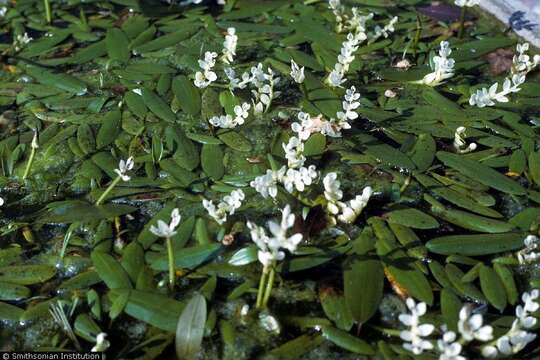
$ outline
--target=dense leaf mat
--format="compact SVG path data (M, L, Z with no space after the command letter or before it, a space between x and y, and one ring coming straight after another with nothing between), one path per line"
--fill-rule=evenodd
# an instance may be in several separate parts
M16 0L6 4L0 22L0 130L0 236L0 347L4 350L90 350L106 332L108 359L200 358L217 359L355 359L362 355L388 359L415 356L402 347L400 314L409 312L404 299L411 297L428 305L424 321L436 325L431 339L435 347L441 324L457 332L458 311L469 302L499 337L510 328L521 293L540 287L540 272L521 257L525 237L538 233L540 221L540 155L538 139L540 80L532 70L519 92L508 95L509 101L481 108L468 104L472 93L507 77L518 40L473 7L467 12L464 38L459 39L459 7L419 0L343 0L348 15L354 5L362 14L375 14L367 25L368 39L359 45L341 88L328 85L327 76L334 67L348 31L337 29L336 15L326 1L240 0L199 6L128 0L97 1ZM270 169L275 171L289 163L284 148L296 134L290 128L301 110L315 119L332 119L342 110L344 93L353 85L360 96L355 118L339 137L310 132L302 147L306 165L315 165L317 174L303 190L277 183L275 197L261 195L250 183ZM302 241L264 268L274 276L268 299L257 299L262 266L246 222L264 226L268 220L279 219L286 204L294 216L288 234L302 234ZM221 57L227 28L235 28L238 42L231 66L239 77L260 62L278 78L268 107L261 86L230 90ZM333 218L322 178L335 171L345 199L352 199L368 186L373 190L366 207L349 222ZM427 74L442 41L448 41L455 64L454 75L435 87L415 83ZM241 207L233 207L220 222L203 207L203 198L219 204L227 194L242 189ZM214 70L219 79L205 87L195 86L195 76L207 51L218 53ZM166 241L149 229L161 220L166 231L175 207L182 219L170 239L174 265L170 274ZM238 120L235 105L250 104L249 115L233 128L218 128L213 122ZM461 140L478 146L468 153L454 143L458 127L465 127ZM299 84L290 75L291 59L304 69L305 80ZM398 16L394 31L374 36L394 17ZM118 170L130 180L124 181L114 170L131 156L135 163ZM462 355L478 358L480 347L468 346ZM533 356L537 347L533 342L519 356ZM52 10L48 24L46 6Z

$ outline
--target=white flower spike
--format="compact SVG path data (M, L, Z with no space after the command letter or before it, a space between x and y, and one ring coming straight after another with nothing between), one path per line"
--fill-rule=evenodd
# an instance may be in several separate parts
M424 77L420 82L426 85L434 87L439 85L445 80L451 78L454 74L454 70L455 60L449 57L452 51L451 50L448 41L441 41L440 46L439 55L433 57L431 65L433 72L426 75Z
M462 348L462 344L456 341L456 334L452 331L447 331L445 327L443 327L443 334L442 338L437 341L437 348L440 353L439 360L466 360L466 358L461 355Z
M175 208L171 214L171 220L169 224L165 223L162 219L157 221L157 227L152 225L149 230L150 232L159 237L168 238L172 237L172 236L176 235L176 231L175 231L181 220L181 216L179 213L179 209Z
M461 308L459 315L458 326L459 333L465 341L479 340L484 342L493 339L493 328L488 325L483 326L483 318L481 314L472 314L472 308L470 305L466 305Z
M421 325L420 321L420 317L426 313L427 308L426 303L423 302L416 304L412 298L407 298L406 304L411 314L408 313L399 315L399 320L409 329L401 331L400 336L405 342L402 347L416 355L422 354L424 351L433 349L433 345L430 341L423 339L432 334L435 328L434 325L426 323Z
M194 85L200 88L205 88L209 86L213 82L217 80L217 74L212 70L216 63L215 59L218 57L217 53L206 51L203 59L199 59L198 63L202 71L196 72L195 76Z
M236 34L236 29L233 27L229 27L227 30L227 35L225 36L225 40L223 44L222 54L223 52L222 61L227 64L231 64L234 60L234 56L236 56L236 50L238 41L238 37Z
M305 67L300 68L294 61L295 60L291 60L291 70L290 74L293 79L296 83L303 83L305 79L304 68Z
M243 191L239 189L236 190L233 190L230 194L225 196L222 200L217 206L210 200L203 199L202 203L205 208L210 216L220 225L227 221L227 215L232 215L235 213L236 209L240 208L245 197L245 195Z
M539 238L533 235L528 235L524 240L525 248L521 250L517 253L517 257L520 264L524 264L531 263L537 261L540 257L540 252L536 252L539 246L540 240Z
M468 153L474 151L477 147L476 143L470 143L468 146L467 144L463 137L465 134L466 128L464 127L458 127L455 132L453 145L455 150L459 153L461 154Z
M120 178L125 182L130 181L131 177L127 175L127 172L133 169L134 165L134 161L133 157L129 157L126 161L122 160L119 161L119 165L117 169L114 169L114 172L117 173Z
M96 337L96 343L94 347L92 347L91 352L104 352L110 347L110 343L107 339L106 341L107 333L101 332Z

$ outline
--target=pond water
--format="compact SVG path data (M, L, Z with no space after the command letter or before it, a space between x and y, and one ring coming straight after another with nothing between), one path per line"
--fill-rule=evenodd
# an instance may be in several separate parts
M485 10L491 13L504 23L510 27L520 36L524 38L535 46L540 47L540 0L488 0L480 2L480 6Z

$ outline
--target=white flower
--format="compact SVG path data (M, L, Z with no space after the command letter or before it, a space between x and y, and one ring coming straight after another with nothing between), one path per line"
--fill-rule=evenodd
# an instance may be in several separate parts
M519 325L524 328L527 329L534 327L537 323L537 319L530 315L536 312L540 307L540 305L537 301L540 294L539 290L535 289L529 293L525 292L522 296L523 305L516 306L516 317L519 321Z
M302 167L306 159L303 154L304 148L304 144L299 138L295 137L291 137L287 144L281 144L285 152L285 156L288 161L288 168L298 168Z
M540 252L534 252L538 247L539 241L538 237L532 235L528 235L524 240L525 249L520 250L517 254L518 260L520 264L535 262L540 256Z
M337 215L340 211L340 207L339 203L343 196L343 192L340 188L340 182L337 178L337 173L331 172L326 175L323 179L323 183L325 191L324 192L325 197L328 201L327 206L328 211L333 215Z
M122 160L119 161L119 165L117 169L114 169L114 172L118 174L124 182L130 181L131 177L127 175L127 172L133 169L134 165L134 161L133 157L129 157L126 161Z
M327 209L332 216L336 216L339 221L346 223L351 223L355 221L365 207L366 207L373 192L371 187L364 188L362 194L357 196L348 202L342 202L343 193L340 187L340 183L337 179L337 175L334 171L326 175L323 180L323 184L325 189L324 195L327 200Z
M245 193L239 189L237 190L233 190L229 195L225 196L222 200L217 206L210 200L203 199L202 203L208 213L214 220L220 224L223 224L227 219L227 215L233 215L236 209L240 207L245 197Z
M33 40L33 38L28 36L29 35L25 32L23 35L20 34L16 36L15 41L15 50L18 51L25 45L29 43L29 42Z
M472 143L468 145L467 145L465 139L464 141L463 135L465 134L466 128L464 127L458 127L455 132L454 137L454 142L453 144L454 148L457 152L462 154L474 151L477 147L476 143Z
M236 50L238 41L238 37L236 34L236 29L233 27L229 27L227 30L227 35L225 36L225 40L223 44L222 54L223 52L222 61L229 64L233 61L236 54Z
M149 228L150 232L159 237L169 238L176 235L176 228L179 224L181 220L181 216L179 213L179 208L174 208L171 213L171 220L169 224L165 223L162 219L157 221L157 227L153 225Z
M208 120L213 126L223 128L233 128L239 125L243 124L249 115L249 111L252 106L248 103L244 103L241 105L236 105L234 108L235 117L234 118L230 115L214 116Z
M291 70L290 74L293 79L296 83L302 83L305 79L304 71L304 67L300 68L291 58Z
M506 78L503 83L503 87L501 92L497 92L499 83L495 83L488 89L484 88L478 89L476 93L472 94L469 100L470 105L479 107L492 106L499 102L505 103L509 101L507 96L512 93L516 93L520 91L520 86L525 82L526 78L525 74L519 73L512 76L512 78Z
M439 360L466 360L465 356L461 356L462 346L459 342L456 341L456 334L452 331L447 331L444 327L443 330L444 332L442 338L437 341L437 346L440 353Z
M91 352L103 352L107 350L110 346L110 342L106 339L107 334L103 332L100 332L96 337L96 344L93 348L92 346Z
M6 15L7 11L7 7L3 6L4 7L0 7L0 17L4 17Z
M514 57L510 77L508 77L504 80L501 92L497 92L499 83L494 83L489 89L485 88L479 89L473 94L472 94L469 100L470 105L477 106L481 108L487 106L492 106L496 104L496 102L509 102L508 95L521 91L520 86L525 82L527 73L531 71L540 64L540 55L535 55L531 63L529 55L525 54L529 48L529 43L518 44L516 49L517 53Z
M269 195L274 199L277 195L277 184L281 182L285 173L287 169L285 165L277 171L267 170L266 174L256 177L252 182L251 180L250 186L252 187L266 199Z
M361 195L357 195L354 199L350 200L344 207L342 204L342 214L337 216L339 221L346 223L353 223L367 205L369 200L373 193L372 188L368 186L364 188Z
M461 308L459 315L458 326L459 332L465 341L471 341L475 339L481 341L490 341L493 337L493 328L488 325L483 326L483 318L481 314L476 314L472 315L472 309L470 305L466 305Z
M455 0L455 5L462 7L466 6L467 7L472 7L479 4L480 2L480 0Z
M194 85L200 88L205 88L213 82L217 80L217 75L212 70L216 63L215 59L217 58L218 54L214 52L207 51L204 56L204 60L199 58L198 63L200 67L203 71L196 72L195 77Z
M358 47L361 41L366 39L357 34L349 33L347 36L346 41L342 42L342 47L337 59L338 61L329 75L327 79L328 84L333 87L341 87L341 84L347 80L344 77L347 72L348 72L350 64L354 61L355 57L354 54L358 49Z
M0 198L0 206L3 206L5 202L5 201L1 196Z
M306 186L310 186L315 178L318 176L315 165L311 165L308 167L302 167L298 169L289 168L286 173L282 178L283 184L286 190L291 194L295 189L300 192L304 191Z
M420 324L420 317L426 313L427 308L426 303L423 302L416 304L412 298L407 298L406 303L410 313L403 314L399 315L399 319L404 325L408 327L408 330L401 331L400 336L406 342L402 345L406 350L410 351L417 356L425 351L433 349L433 344L423 338L430 335L434 330L434 325L426 323L427 324Z
M291 130L296 133L298 138L303 141L308 139L312 133L319 132L323 129L324 122L322 119L322 113L316 117L312 118L309 114L304 112L300 112L297 117L300 122L293 122L291 125Z
M451 58L448 58L452 52L447 41L441 41L440 45L439 56L434 56L430 65L433 72L425 75L421 83L431 86L438 86L445 80L452 77L454 75L453 71L454 71L455 60Z
M530 60L530 56L525 53L529 50L529 43L524 43L522 44L518 44L516 48L517 54L513 58L513 63L512 72L513 74L518 73L523 73L523 72L527 73L531 71L540 64L540 55L536 55L533 57L533 61Z
M246 86L247 82L249 82L249 74L244 72L243 77L243 81L240 80L242 79L237 78L234 69L233 69L229 67L225 67L224 70L225 74L229 80L229 89L232 93L236 88L244 89Z
M398 17L396 16L390 20L387 25L385 25L382 29L380 26L376 26L375 29L375 33L372 38L371 41L372 41L382 36L386 39L389 35L389 34L394 32L395 30L394 26L397 22L398 21Z
M302 240L302 234L298 233L288 237L287 233L294 225L295 215L290 213L290 207L288 204L282 211L282 221L279 223L270 220L267 224L272 235L270 238L266 233L264 229L250 222L247 223L252 239L259 248L258 254L258 258L265 268L271 265L273 262L283 260L286 254L280 249L286 249L292 253L294 253L298 245Z
M336 119L333 118L328 121L323 122L322 126L321 133L327 136L334 137L341 137L341 130L348 129L352 128L348 121L351 120L357 119L359 115L356 110L360 105L360 101L356 101L360 98L360 94L356 92L356 88L352 86L347 90L342 103L343 111L339 111L336 115Z
M254 110L255 114L260 114L267 111L270 107L272 100L276 98L280 95L280 92L274 91L274 87L279 83L280 78L274 76L274 72L271 68L267 68L266 74L263 69L263 65L260 63L255 67L251 67L251 77L246 77L246 81L250 82L256 89L252 91L253 97L252 101L254 105Z

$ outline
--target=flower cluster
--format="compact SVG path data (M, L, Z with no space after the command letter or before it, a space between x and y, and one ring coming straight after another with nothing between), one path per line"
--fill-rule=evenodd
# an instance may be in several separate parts
M480 0L455 0L455 5L459 6L460 7L472 7L479 4L480 2Z
M421 325L420 318L427 312L427 305L423 302L416 304L412 298L407 298L406 303L410 313L399 315L399 320L409 329L401 331L400 336L405 342L403 346L405 349L410 351L417 356L425 351L433 349L433 343L423 338L430 336L434 330L434 325L426 323Z
M17 51L21 50L24 46L33 40L33 38L28 36L28 35L25 31L25 33L21 35L22 34L17 35L14 42L15 48L16 52Z
M359 115L355 110L360 106L359 97L360 99L360 94L356 92L356 88L352 85L351 88L347 89L344 97L344 101L342 101L342 111L337 112L336 119L331 119L328 121L323 123L322 126L321 133L327 136L334 137L341 137L341 130L350 129L351 127L348 121L357 119Z
M468 146L467 144L463 137L465 134L466 128L464 127L458 127L455 132L454 136L454 140L453 144L454 148L457 152L462 154L467 153L474 151L477 147L476 143L470 143Z
M125 182L130 181L131 177L127 175L127 172L133 169L134 165L134 161L133 157L129 157L126 161L122 160L119 161L119 165L117 169L114 169L114 172Z
M377 25L374 30L375 32L372 38L371 37L371 41L373 41L382 36L387 39L389 35L395 31L394 25L396 24L398 20L398 16L394 16L384 27L381 28L381 27Z
M106 341L107 333L103 332L100 333L96 335L96 343L94 347L92 347L91 352L104 352L109 348L111 344L107 339Z
M233 27L229 27L227 30L227 34L224 39L222 54L223 52L222 58L221 58L224 63L228 64L232 63L236 54L236 50L238 41L238 37L236 34L236 29Z
M209 119L209 121L213 126L223 128L233 128L239 125L242 125L248 117L251 106L249 103L244 103L241 105L236 105L234 108L234 112L235 116L228 115L215 116Z
M524 264L533 262L537 261L540 257L540 252L535 252L538 248L539 244L539 238L533 235L528 235L524 240L525 247L517 253L517 257L520 264Z
M291 213L290 205L287 205L282 211L282 218L280 224L274 221L270 221L266 224L272 236L267 236L265 229L251 222L247 223L253 241L258 247L258 259L265 268L269 267L273 262L283 260L286 254L281 249L285 249L294 254L298 245L302 241L303 235L299 233L288 236L287 233L294 225L295 215Z
M492 358L501 354L506 356L518 353L522 350L531 342L536 338L536 334L526 331L536 325L537 319L531 315L540 308L538 300L540 295L540 291L536 289L528 293L524 293L522 296L523 305L517 306L515 311L516 317L510 330L505 334L496 340L493 345L488 345L482 348L482 356Z
M294 61L295 60L291 60L291 70L290 75L296 83L301 83L305 80L304 67L300 68Z
M289 139L288 143L281 144L285 153L285 158L287 159L289 168L298 168L302 167L306 160L306 158L303 154L304 150L304 144L301 139L293 136Z
M493 328L488 325L483 325L483 316L480 314L472 314L472 308L469 304L462 307L459 313L458 330L462 337L464 341L469 342L475 340L481 341L483 342L491 340L493 337Z
M373 192L371 187L365 187L362 192L362 194L357 196L348 202L342 202L343 194L342 190L340 188L341 184L339 180L337 180L337 175L334 171L326 175L323 180L324 190L324 194L327 201L327 209L332 216L337 216L338 220L344 223L353 223L367 205ZM336 219L332 217L334 224Z
M149 228L150 232L159 237L168 238L172 237L172 236L176 235L176 231L175 231L181 220L181 216L178 208L174 208L171 213L171 220L169 224L165 223L162 219L157 221L157 227L153 225Z
M465 304L459 312L458 327L459 340L456 333L452 331L448 331L445 325L442 326L442 336L437 342L437 349L440 354L439 360L462 360L466 359L461 353L464 346L469 343L474 342L487 343L481 347L482 357L493 358L501 355L508 356L518 353L537 337L536 335L528 331L537 324L537 320L532 314L540 309L539 299L540 291L536 289L522 295L523 305L518 305L515 310L515 318L509 331L500 337L494 340L493 329L490 325L484 325L484 320L481 314L473 312L472 304ZM407 299L407 306L411 313L402 314L398 317L402 323L410 328L401 332L400 337L406 341L402 346L417 355L433 348L433 344L425 338L433 333L434 327L430 324L420 324L419 317L426 313L426 303L417 304L411 299Z
M517 52L513 59L513 63L510 76L505 79L503 83L502 90L498 92L499 83L494 83L489 89L485 88L478 89L470 98L469 101L469 105L480 107L493 106L498 102L505 103L509 101L508 95L519 92L521 90L520 86L525 82L527 73L531 71L540 64L540 55L535 55L531 62L529 55L526 54L529 48L528 42L523 44L518 44L516 48Z
M327 81L328 84L333 87L340 87L346 80L345 75L348 71L351 64L355 58L354 54L358 49L360 43L366 39L365 34L363 33L359 33L365 36L359 36L352 33L348 33L346 39L343 43L339 54L337 59L338 61L335 65L333 69L328 76Z
M203 72L200 71L196 72L195 77L194 85L200 88L205 88L209 86L213 82L217 80L217 74L213 70L216 63L216 59L218 54L214 52L206 51L203 59L199 59L198 63Z
M248 81L256 88L252 91L253 97L252 101L254 105L254 110L257 115L267 111L271 104L272 100L279 96L280 92L274 90L275 86L279 83L280 78L275 76L273 70L268 66L266 73L263 69L263 66L260 62L258 65L251 68L251 76Z
M296 190L296 191L303 192L306 186L310 186L318 176L315 165L310 165L309 167L291 168L284 166L277 171L267 170L266 174L257 177L249 184L253 188L265 198L269 196L273 198L277 197L277 185L281 183L288 192L291 193Z
M224 197L220 203L216 206L211 200L203 199L202 203L204 207L208 213L217 223L222 224L227 220L227 215L233 215L238 208L242 205L242 200L244 200L245 196L244 192L239 189L238 190L234 190L228 195Z
M454 74L454 70L455 60L449 57L452 51L451 50L448 41L441 41L440 46L439 55L433 57L430 66L433 71L425 76L420 82L429 86L437 86L441 84L445 80L451 78Z

